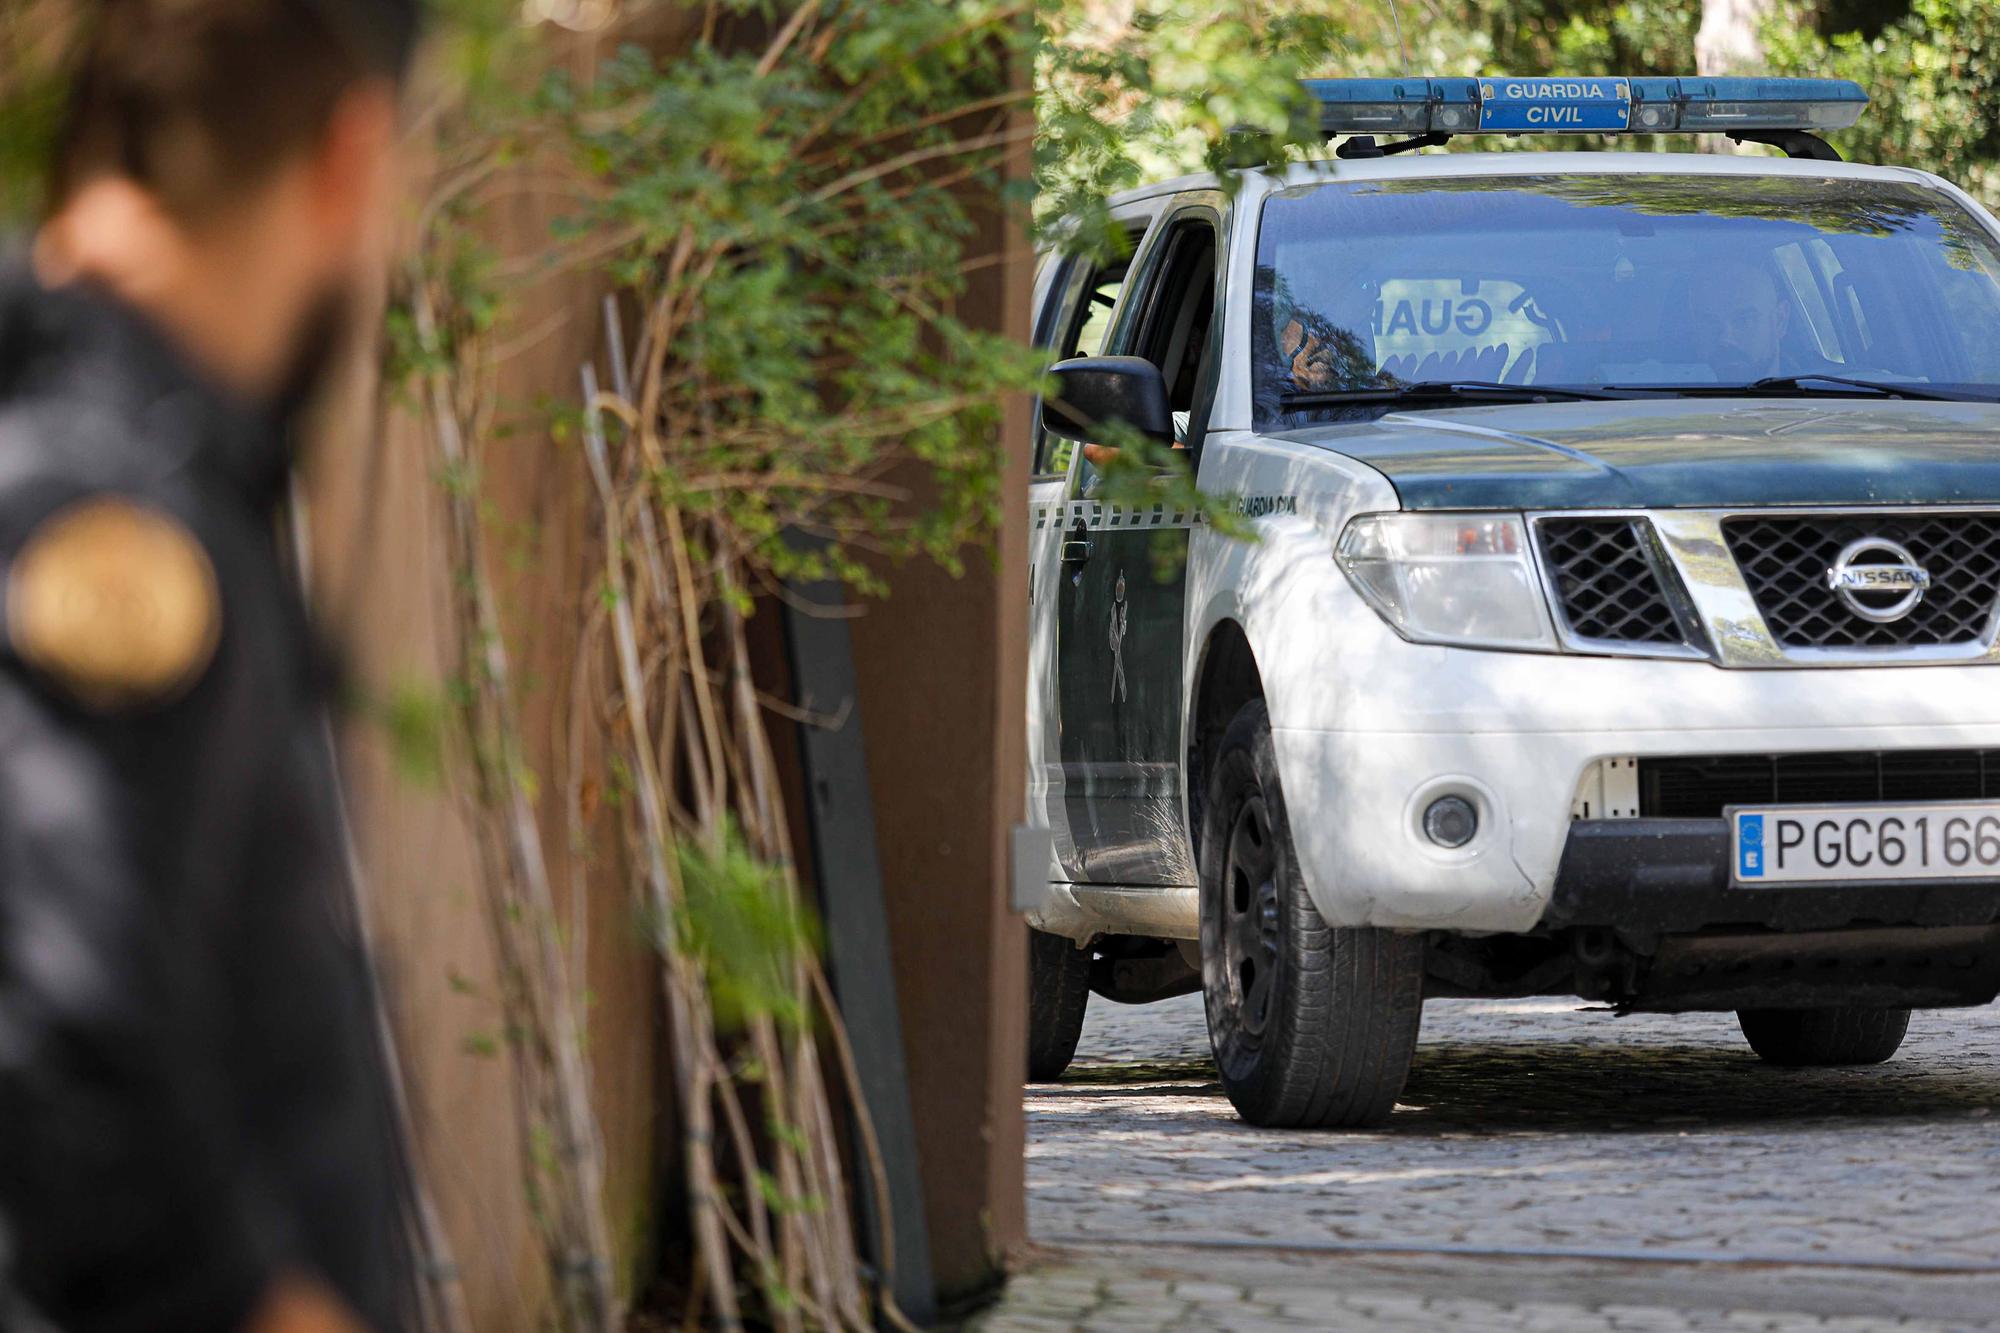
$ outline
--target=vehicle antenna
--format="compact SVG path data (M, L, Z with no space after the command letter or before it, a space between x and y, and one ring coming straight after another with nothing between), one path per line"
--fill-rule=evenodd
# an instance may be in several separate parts
M1410 77L1412 70L1401 24L1398 0L1387 0L1394 26L1405 77Z

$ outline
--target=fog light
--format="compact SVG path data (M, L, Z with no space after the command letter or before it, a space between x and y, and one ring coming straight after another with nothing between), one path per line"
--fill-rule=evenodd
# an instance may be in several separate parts
M1478 814L1472 803L1461 797L1453 795L1439 798L1426 808L1422 821L1425 834L1435 844L1450 849L1463 847L1472 840L1478 830Z

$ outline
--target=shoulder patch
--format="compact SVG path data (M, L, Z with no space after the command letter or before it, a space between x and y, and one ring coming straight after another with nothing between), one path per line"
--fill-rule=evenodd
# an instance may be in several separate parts
M201 544L182 524L158 510L123 499L92 498L59 510L32 533L13 563L6 581L6 629L16 654L88 708L116 711L165 702L193 684L213 656L221 628L220 597L214 570Z

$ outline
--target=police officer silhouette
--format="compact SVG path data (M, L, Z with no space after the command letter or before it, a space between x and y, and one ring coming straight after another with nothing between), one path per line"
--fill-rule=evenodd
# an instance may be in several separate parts
M322 722L330 682L272 535L290 464L287 421L319 379L345 323L346 297L377 247L390 191L397 86L416 33L415 0L95 0L33 257L0 274L0 1056L0 1324L69 1330L386 1330L410 1323L408 1263L400 1245L398 1157L361 956L336 926L342 859Z

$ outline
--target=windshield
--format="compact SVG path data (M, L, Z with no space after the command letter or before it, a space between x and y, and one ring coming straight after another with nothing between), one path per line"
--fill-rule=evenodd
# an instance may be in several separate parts
M1914 184L1817 177L1680 175L1468 177L1309 185L1274 194L1265 204L1258 242L1253 330L1257 423L1261 428L1323 418L1326 412L1288 399L1433 381L1632 388L1746 384L1771 377L1829 375L2000 392L2000 254L1978 222L1949 198Z

